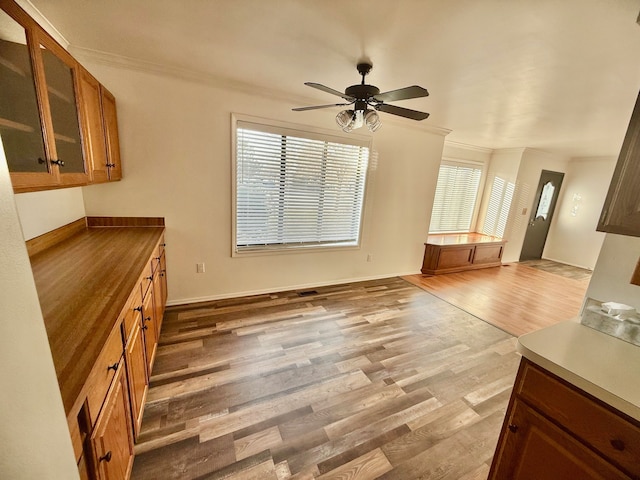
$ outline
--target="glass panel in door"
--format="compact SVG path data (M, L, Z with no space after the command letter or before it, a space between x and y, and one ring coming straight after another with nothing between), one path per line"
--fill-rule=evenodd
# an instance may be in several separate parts
M60 169L61 173L84 173L85 170L74 82L74 70L48 49L41 45L41 49L45 74L49 102L54 132L54 136L58 160L65 163Z
M48 172L34 79L25 29L6 13L0 9L0 134L10 172L44 173Z

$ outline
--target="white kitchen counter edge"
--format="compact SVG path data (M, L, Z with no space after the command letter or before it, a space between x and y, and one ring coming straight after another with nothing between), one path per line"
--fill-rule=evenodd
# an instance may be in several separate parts
M634 345L573 321L566 321L519 337L517 349L524 357L640 422L640 347Z

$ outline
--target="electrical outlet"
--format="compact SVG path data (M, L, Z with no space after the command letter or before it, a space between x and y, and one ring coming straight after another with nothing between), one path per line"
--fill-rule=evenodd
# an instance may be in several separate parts
M205 264L203 263L197 263L196 266L196 272L199 273L205 273Z
M373 260L373 253L372 255L371 253L367 255L367 262L372 262Z

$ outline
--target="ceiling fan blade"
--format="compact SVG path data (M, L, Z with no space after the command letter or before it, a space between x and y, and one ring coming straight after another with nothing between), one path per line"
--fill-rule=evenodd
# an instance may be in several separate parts
M429 113L423 112L418 111L386 104L381 104L374 107L377 110L387 113L411 119L416 120L423 120L429 117Z
M386 102L417 98L429 96L429 92L425 88L415 85L399 89L381 93L373 97L375 101Z
M318 89L327 93L339 96L344 99L351 102L355 100L355 98L333 89L318 83L309 82L305 82L305 85Z
M303 111L310 110L327 108L339 106L345 106L350 105L354 102L350 103L341 103L324 105L312 106L294 108L291 110L296 111Z

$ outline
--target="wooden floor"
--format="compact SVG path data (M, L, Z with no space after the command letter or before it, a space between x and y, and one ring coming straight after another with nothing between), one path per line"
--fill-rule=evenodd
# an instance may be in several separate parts
M435 276L421 275L410 275L403 278L459 308L500 328L516 336L522 335L579 315L583 300L589 281L589 277L578 280L518 263L502 265L503 266Z
M304 295L288 292L167 309L133 469L133 479L375 479L486 479L519 360L515 350L515 338L401 279L391 279L319 288L316 294Z

